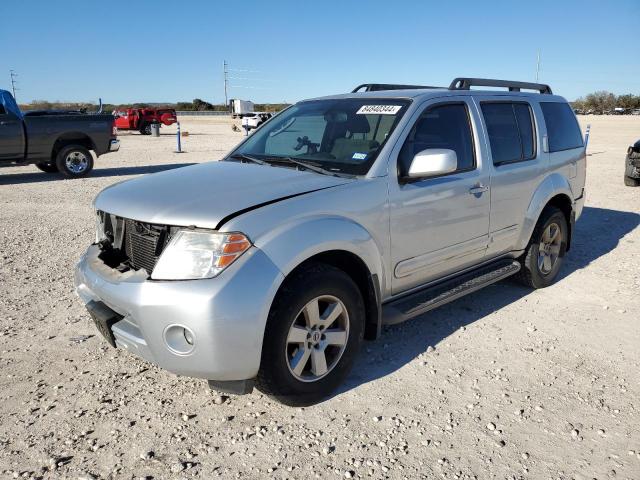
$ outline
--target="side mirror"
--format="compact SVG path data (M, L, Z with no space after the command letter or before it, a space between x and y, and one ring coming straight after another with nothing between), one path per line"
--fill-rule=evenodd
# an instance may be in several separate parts
M406 176L411 179L432 177L454 172L457 168L457 156L455 151L448 149L426 149L416 154L413 159Z

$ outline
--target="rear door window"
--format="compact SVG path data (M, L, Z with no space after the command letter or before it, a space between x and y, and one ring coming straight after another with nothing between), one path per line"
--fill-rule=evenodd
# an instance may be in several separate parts
M583 147L583 140L579 125L575 116L571 108L567 103L547 102L540 102L547 129L549 151L553 152Z
M0 105L0 115L2 115L6 114L6 111L3 104L1 102Z
M494 165L498 165L517 162L531 159L535 157L535 133L530 106L526 103L504 102L482 102L481 107L487 130Z

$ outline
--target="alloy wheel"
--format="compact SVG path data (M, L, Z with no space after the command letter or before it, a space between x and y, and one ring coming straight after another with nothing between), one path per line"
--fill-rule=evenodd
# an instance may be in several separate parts
M65 163L67 170L75 174L79 174L85 171L88 167L88 160L86 156L83 152L77 151L72 151L67 155L65 159Z
M346 348L349 335L349 318L347 310L343 302L336 297L325 295L313 299L304 306L294 319L288 332L285 350L287 364L292 375L297 379L304 382L314 382L324 377L333 370L338 363Z
M562 240L562 232L558 224L554 223L550 223L545 229L542 235L538 250L538 268L543 275L548 275L553 269L559 258Z

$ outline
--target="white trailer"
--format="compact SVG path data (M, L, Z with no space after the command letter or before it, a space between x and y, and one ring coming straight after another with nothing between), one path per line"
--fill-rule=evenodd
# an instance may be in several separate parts
M237 99L231 99L230 104L231 102L231 109L232 117L236 118L240 117L241 118L247 114L253 112L255 109L254 103L250 101L243 100Z

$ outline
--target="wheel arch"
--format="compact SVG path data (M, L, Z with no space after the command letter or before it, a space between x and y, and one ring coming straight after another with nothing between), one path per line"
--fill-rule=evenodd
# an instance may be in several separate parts
M257 241L256 246L265 252L284 275L283 283L296 271L310 263L317 262L328 264L340 269L349 275L357 285L365 301L366 312L365 339L375 339L379 335L381 324L381 293L385 280L381 250L369 232L361 225L347 218L333 216L307 219L270 232L268 237Z
M55 162L59 151L63 148L69 145L80 145L90 150L96 151L95 143L87 134L80 132L66 132L66 133L59 135L53 144L51 155L51 161Z
M565 216L569 230L566 249L568 251L570 247L573 227L575 217L573 197L570 184L566 178L559 174L555 173L545 178L536 190L533 196L526 213L520 238L517 247L518 250L523 250L527 247L534 229L544 209L550 206L554 206L562 211Z

